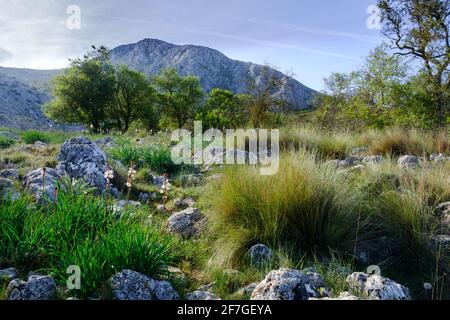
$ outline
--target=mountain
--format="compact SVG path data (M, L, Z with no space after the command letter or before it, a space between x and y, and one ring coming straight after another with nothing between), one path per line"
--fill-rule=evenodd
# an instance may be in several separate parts
M205 91L209 91L214 88L228 89L236 93L243 93L247 91L249 77L254 78L258 84L264 66L230 59L220 52L210 48L191 45L175 45L160 40L150 39L145 39L133 44L123 45L111 50L111 58L114 64L125 64L132 68L144 73L150 77L158 73L165 68L170 67L176 68L181 75L193 75L198 77ZM286 88L279 92L273 93L289 102L293 109L305 109L310 107L310 103L315 91L305 86L293 78L289 78ZM276 75L282 78L283 74L275 70Z
M136 43L117 47L111 50L111 58L114 64L124 64L146 74L150 77L169 67L174 67L182 75L193 75L199 78L203 88L207 92L214 88L228 89L236 93L242 93L246 92L249 76L259 83L264 66L230 59L220 52L206 47L190 45L176 45L153 39L145 39ZM61 129L71 129L66 126L58 126L46 118L42 111L42 105L51 100L51 80L64 70L38 70L0 67L0 127L9 127L21 129L34 129L47 130L51 127ZM288 101L293 109L299 110L308 108L315 91L305 86L293 78L289 78L287 87L274 94ZM284 77L281 72L274 71L279 78Z
M13 78L37 90L50 94L51 92L51 81L56 75L60 74L63 70L38 70L19 68L10 68L0 67L0 74L8 77Z
M13 77L2 74L0 74L0 127L8 127L22 129L49 129L50 122L44 115L41 110L41 106L45 103L50 100L50 96L44 92L36 89Z
M5 127L26 130L30 129L43 130L55 129L62 130L69 130L80 129L76 127L61 125L54 123L44 116L42 109L42 105L51 100L51 96L43 90L29 85L24 82L36 83L40 80L43 81L42 84L49 83L42 80L47 74L45 72L41 76L40 71L30 70L23 70L22 75L31 74L36 77L31 77L27 82L24 78L20 79L6 75L0 69L0 127Z

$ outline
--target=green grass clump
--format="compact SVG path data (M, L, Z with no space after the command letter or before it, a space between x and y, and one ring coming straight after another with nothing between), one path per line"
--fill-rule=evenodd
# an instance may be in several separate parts
M171 156L171 151L167 148L160 147L154 148L145 149L142 156L143 159L150 169L159 174L172 173L176 172L179 167L173 163Z
M150 276L157 276L164 272L171 259L171 239L159 232L156 228L142 226L139 221L126 216L118 221L110 207L104 200L87 195L77 195L60 191L56 202L49 204L47 208L38 207L25 197L17 201L1 200L0 207L0 248L1 264L13 265L26 272L33 270L44 270L54 275L59 283L64 286L68 276L65 272L70 265L78 265L81 269L81 291L73 294L87 297L97 293L105 284L109 277L124 269L132 269Z
M423 156L434 152L438 152L438 150L433 150L434 148L433 137L426 133L415 130L406 130L397 128L393 128L380 132L376 132L368 133L360 139L365 139L367 144L369 147L369 153L376 155L386 155L396 157L394 156L411 155Z
M296 154L284 154L281 160L279 174L272 176L261 176L256 168L229 168L225 173L220 190L214 200L215 205L211 212L210 220L217 235L215 261L220 265L234 265L242 260L246 250L254 243L264 243L273 247L284 247L298 255L329 252L331 248L347 254L352 254L357 241L362 241L371 234L368 228L369 217L360 210L359 205L358 193L352 192L350 182L330 166L326 164L315 165L315 156L304 153Z
M51 136L47 133L39 131L29 130L31 131L26 131L22 133L21 138L24 143L28 144L32 144L38 141L45 143L50 143L51 141Z
M327 132L313 128L305 127L307 128L292 128L281 130L280 135L280 150L296 150L305 149L315 154L322 159L344 159L351 150L354 145L354 139L352 135L340 133Z
M110 151L111 157L121 162L126 166L131 166L132 164L139 169L142 168L147 168L158 174L175 174L181 167L181 166L174 164L171 157L171 150L167 147L159 146L143 147L134 145L127 141L120 141L117 146Z
M0 149L5 149L10 147L14 145L16 141L13 139L8 137L2 136L0 134Z

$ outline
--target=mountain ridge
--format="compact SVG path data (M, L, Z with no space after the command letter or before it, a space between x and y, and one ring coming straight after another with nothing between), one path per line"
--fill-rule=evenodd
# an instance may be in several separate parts
M146 38L135 43L121 45L111 49L111 59L114 64L125 64L132 68L144 73L150 78L166 68L173 67L183 76L189 75L198 77L205 92L209 92L213 88L227 89L237 93L245 93L247 89L247 80L249 76L259 83L264 66L252 63L231 59L218 50L198 45L177 45L157 39ZM51 79L65 69L43 70L20 68L8 68L0 66L0 127L8 127L20 129L36 129L47 130L51 128L69 128L65 126L58 126L45 117L42 111L42 106L51 99ZM300 110L309 108L311 99L316 92L293 78L289 78L287 87L273 94L288 101L293 109ZM274 71L277 77L285 77L280 71Z

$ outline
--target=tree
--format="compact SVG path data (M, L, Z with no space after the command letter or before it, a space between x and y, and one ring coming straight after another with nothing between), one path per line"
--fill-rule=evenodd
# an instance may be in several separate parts
M279 95L282 90L288 86L290 76L286 76L266 65L261 70L260 74L256 77L249 77L247 90L249 96L247 109L248 108L250 120L255 128L259 128L263 124L267 124L270 119L271 112L273 112L287 107L287 102L283 99Z
M110 117L115 120L117 128L123 133L127 132L134 121L139 120L144 120L146 118L154 118L154 112L152 104L155 102L155 91L151 86L145 75L139 72L133 70L124 65L118 67L116 74L115 100L110 109Z
M235 95L232 91L221 89L215 89L211 90L211 91L207 100L203 108L202 108L197 116L198 119L203 121L203 128L207 129L211 128L220 129L235 129L245 122L243 95Z
M176 122L179 128L184 127L189 120L194 118L197 109L198 109L203 98L203 91L198 78L191 76L183 77L179 75L175 69L171 68L164 70L158 75L153 78L153 82L158 92L158 100L162 110L165 114Z
M394 106L392 103L393 95L396 87L406 81L407 73L407 68L402 62L399 56L392 55L388 52L388 48L384 45L381 45L373 50L366 59L365 63L358 73L357 79L359 94L367 103L373 106L386 107L390 107Z
M393 48L397 50L397 54L418 59L423 65L423 74L427 80L427 92L433 98L434 106L441 124L443 124L449 109L449 102L450 80L449 74L450 56L450 2L446 0L379 0L378 5L381 10L383 27L382 32L390 41Z
M61 122L80 123L90 126L93 132L97 133L108 126L107 119L107 111L114 99L115 81L114 69L109 59L109 50L102 45L99 49L93 47L93 51L86 54L83 58L79 58L71 61L70 67L61 75L56 77L53 82L54 83L53 90L54 100L45 107L47 115L51 118Z

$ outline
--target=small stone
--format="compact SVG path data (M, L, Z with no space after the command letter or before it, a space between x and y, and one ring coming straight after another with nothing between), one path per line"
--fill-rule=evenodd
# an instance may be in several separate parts
M30 192L38 202L46 199L44 198L49 198L51 201L55 201L56 189L56 184L60 177L59 173L55 169L49 168L43 168L31 171L30 171L24 176L22 183L22 187Z
M250 296L253 292L258 284L257 282L253 283L252 283L239 290L236 294L240 296Z
M56 295L56 285L52 277L48 276L36 275L31 275L26 282L18 279L12 280L7 289L8 293L8 300L51 300L55 299Z
M383 159L383 157L378 155L371 155L373 156L368 156L364 158L363 157L362 163L368 165L375 165L381 163Z
M140 273L130 270L123 270L114 276L109 280L114 298L118 300L179 300L179 295L167 281L157 281Z
M360 292L366 296L370 299L381 300L410 300L409 289L389 279L376 274L372 275L364 273L357 272L348 276L346 280L351 290L355 290Z
M186 299L190 301L212 300L221 300L218 296L210 292L197 290L191 293L187 294Z
M250 258L250 260L251 264L257 266L261 266L267 263L271 260L272 256L272 251L270 248L263 244L258 244L253 246L249 249L247 254Z
M0 270L0 280L4 280L11 281L17 278L18 278L18 271L14 268L8 268Z
M150 197L149 193L147 193L141 192L139 195L139 201L144 204L148 203L148 202L150 198Z
M262 282L258 284L251 296L251 300L307 300L310 298L310 294L305 286L309 283L308 277L298 270L286 269L278 269L270 272Z
M443 249L450 248L450 235L437 235L432 238L433 245L434 243L434 248L438 249L442 248Z
M409 155L405 155L405 156L400 157L397 163L400 168L405 169L412 169L416 168L420 166L420 162L418 157Z
M450 213L450 202L446 202L439 204L436 208L436 212L438 215L442 215L448 213Z
M167 228L169 232L177 234L185 238L189 238L197 236L203 228L203 222L204 218L199 209L193 208L190 208L174 214L170 217L168 221Z
M19 180L19 170L17 169L5 169L0 171L0 178L6 178L12 180Z

